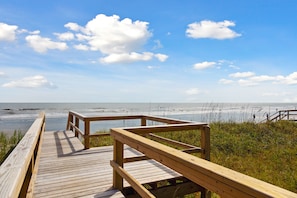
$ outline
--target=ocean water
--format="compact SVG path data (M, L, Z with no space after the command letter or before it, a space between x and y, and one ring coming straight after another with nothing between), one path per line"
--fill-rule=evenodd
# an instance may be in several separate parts
M25 133L37 117L40 112L44 111L46 115L46 131L65 130L69 111L75 111L84 115L94 116L115 115L151 115L174 118L185 120L210 123L210 122L225 121L243 122L248 121L253 121L258 122L265 119L267 114L271 115L279 110L296 109L297 105L296 103L0 103L0 132L12 133L15 130L20 130ZM96 122L91 124L91 133L100 130L108 130L112 127L118 127L139 125L138 121L132 120L127 121Z

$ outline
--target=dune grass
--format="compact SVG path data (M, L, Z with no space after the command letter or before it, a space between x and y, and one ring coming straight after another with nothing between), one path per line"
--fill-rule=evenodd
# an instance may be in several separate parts
M245 174L273 184L297 193L297 123L288 121L279 121L281 122L265 123L256 124L252 122L241 123L229 122L216 122L210 124L211 132L211 161L218 164ZM200 138L199 133L193 131L189 131L185 133L163 133L164 136L180 141L199 146Z
M19 131L15 130L13 134L14 135L9 136L9 135L3 132L0 133L0 163L1 165L9 154L22 138L23 136L22 132L18 130Z
M278 122L257 124L253 123L213 123L210 125L211 129L211 161L237 171L284 188L297 193L297 123L288 121L282 121Z
M111 136L104 136L102 137L94 137L90 138L90 147L94 147L107 146L113 145L113 140ZM99 133L106 133L109 131L99 131L101 132L96 132Z

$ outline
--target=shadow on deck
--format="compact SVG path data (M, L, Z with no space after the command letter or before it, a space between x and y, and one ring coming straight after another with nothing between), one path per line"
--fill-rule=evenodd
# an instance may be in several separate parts
M120 191L112 188L112 168L110 165L110 161L113 157L113 146L100 147L88 149L84 149L84 147L79 140L75 137L73 133L69 131L55 131L53 132L45 132L42 145L38 171L35 182L33 196L36 197L124 197ZM180 175L174 171L153 160L146 160L126 164L125 167L129 173L142 183L151 183L155 181L180 177ZM124 147L125 156L130 157L140 156L142 154L135 150L129 147ZM130 186L125 182L124 187Z

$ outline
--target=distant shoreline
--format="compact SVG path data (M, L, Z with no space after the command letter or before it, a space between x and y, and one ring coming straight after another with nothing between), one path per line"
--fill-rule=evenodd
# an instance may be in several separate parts
M0 103L0 132L12 133L16 130L20 130L25 133L29 128L42 110L46 113L46 131L63 130L66 128L67 116L70 110L76 111L84 115L102 116L109 115L134 115L139 114L159 116L185 120L210 123L210 122L223 121L221 122L230 121L238 122L255 121L260 121L265 119L267 114L272 114L281 109L296 109L297 105L296 103ZM97 126L99 130L113 127L113 124L100 122L94 126L95 131ZM116 123L117 125L122 126L128 122Z

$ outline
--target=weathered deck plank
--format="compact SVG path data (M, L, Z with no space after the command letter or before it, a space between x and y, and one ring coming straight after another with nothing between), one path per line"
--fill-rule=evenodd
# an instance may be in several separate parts
M56 131L52 132L45 132L41 152L40 163L34 187L33 197L125 197L117 190L112 188L112 169L110 165L113 155L113 146L94 148L84 150L83 146L78 139L74 136L72 132L66 131ZM126 170L138 180L142 183L147 183L180 176L179 174L171 170L152 160L146 160L124 164ZM125 147L124 156L129 157L140 155L138 152L128 147ZM128 183L124 183L125 187L129 185Z

